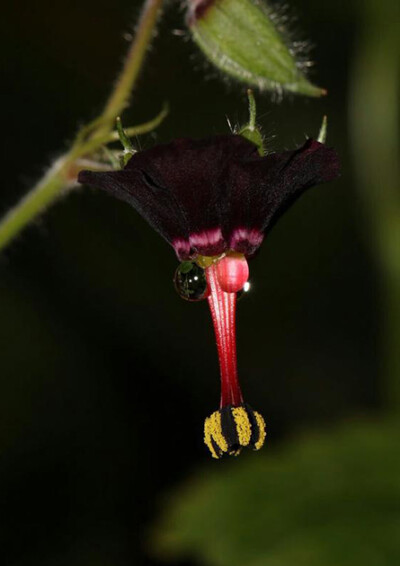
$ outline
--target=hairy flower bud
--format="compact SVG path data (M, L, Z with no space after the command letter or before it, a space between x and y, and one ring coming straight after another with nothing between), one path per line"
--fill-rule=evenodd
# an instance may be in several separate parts
M288 91L310 96L321 96L326 91L311 84L302 73L299 63L277 28L268 5L262 4L256 0L189 0L189 10L187 20L193 39L211 62L223 72L261 90Z

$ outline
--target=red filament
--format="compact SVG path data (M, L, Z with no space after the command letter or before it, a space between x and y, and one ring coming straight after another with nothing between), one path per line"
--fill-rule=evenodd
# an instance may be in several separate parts
M243 401L242 394L239 386L237 370L236 339L235 317L236 309L236 293L227 293L222 290L218 277L218 264L213 264L205 270L210 293L208 299L214 327L220 367L221 385L221 407L228 405L239 406Z

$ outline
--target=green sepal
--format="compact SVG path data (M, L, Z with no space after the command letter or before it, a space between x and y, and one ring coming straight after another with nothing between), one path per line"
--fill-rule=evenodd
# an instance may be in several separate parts
M264 146L263 137L260 129L256 123L256 104L254 96L252 91L248 88L247 95L248 93L249 111L249 122L238 130L237 134L247 139L255 145L257 146L259 154L262 156L265 155L265 150Z
M263 148L263 139L261 134L259 130L257 129L251 129L247 127L243 127L238 133L243 137L247 139L255 145L257 146L259 154L262 156L266 154Z
M121 118L117 117L116 121L116 125L119 138L124 150L120 157L120 164L121 168L125 167L135 152L135 150L130 140L126 134L125 130L123 128Z
M328 124L327 117L326 114L323 118L322 122L318 136L317 141L324 144L326 143L327 135L327 130Z

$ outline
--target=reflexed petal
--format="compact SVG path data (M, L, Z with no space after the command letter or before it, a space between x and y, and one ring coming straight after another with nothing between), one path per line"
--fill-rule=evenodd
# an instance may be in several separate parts
M83 171L79 173L78 182L102 189L119 199L125 201L135 208L147 222L171 244L176 244L182 257L189 256L190 248L188 236L189 232L188 225L185 217L182 213L178 204L168 188L161 185L157 179L149 175L146 171L134 168L119 171L101 172Z
M264 157L246 159L241 161L236 161L231 164L227 182L229 187L228 210L226 216L227 221L224 227L224 235L232 249L250 255L254 252L261 243L263 235L269 231L278 219L305 190L315 185L332 180L339 175L339 161L335 151L316 141L309 139L302 147L297 150L271 154Z

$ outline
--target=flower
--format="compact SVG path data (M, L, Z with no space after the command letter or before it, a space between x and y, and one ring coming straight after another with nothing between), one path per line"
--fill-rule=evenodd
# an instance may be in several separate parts
M221 402L219 411L214 412L205 422L205 441L213 457L218 458L224 454L238 454L243 446L261 448L265 437L265 424L262 416L244 403L238 380L236 356L235 315L236 295L246 283L249 275L247 259L257 251L266 235L278 219L305 190L317 184L335 179L339 173L339 163L336 151L310 138L298 149L261 156L256 146L240 135L230 134L196 140L183 138L134 154L123 170L106 172L81 171L78 178L79 182L100 188L132 205L173 247L181 263L176 272L175 284L182 297L189 300L208 299L215 331L221 373Z
M202 256L215 256L231 250L252 256L279 216L309 187L335 178L338 173L338 163L335 151L309 138L299 149L260 156L255 145L238 135L222 135L200 140L180 139L134 154L123 170L106 172L82 171L79 175L79 182L101 188L132 205L174 248L178 257L182 261Z

